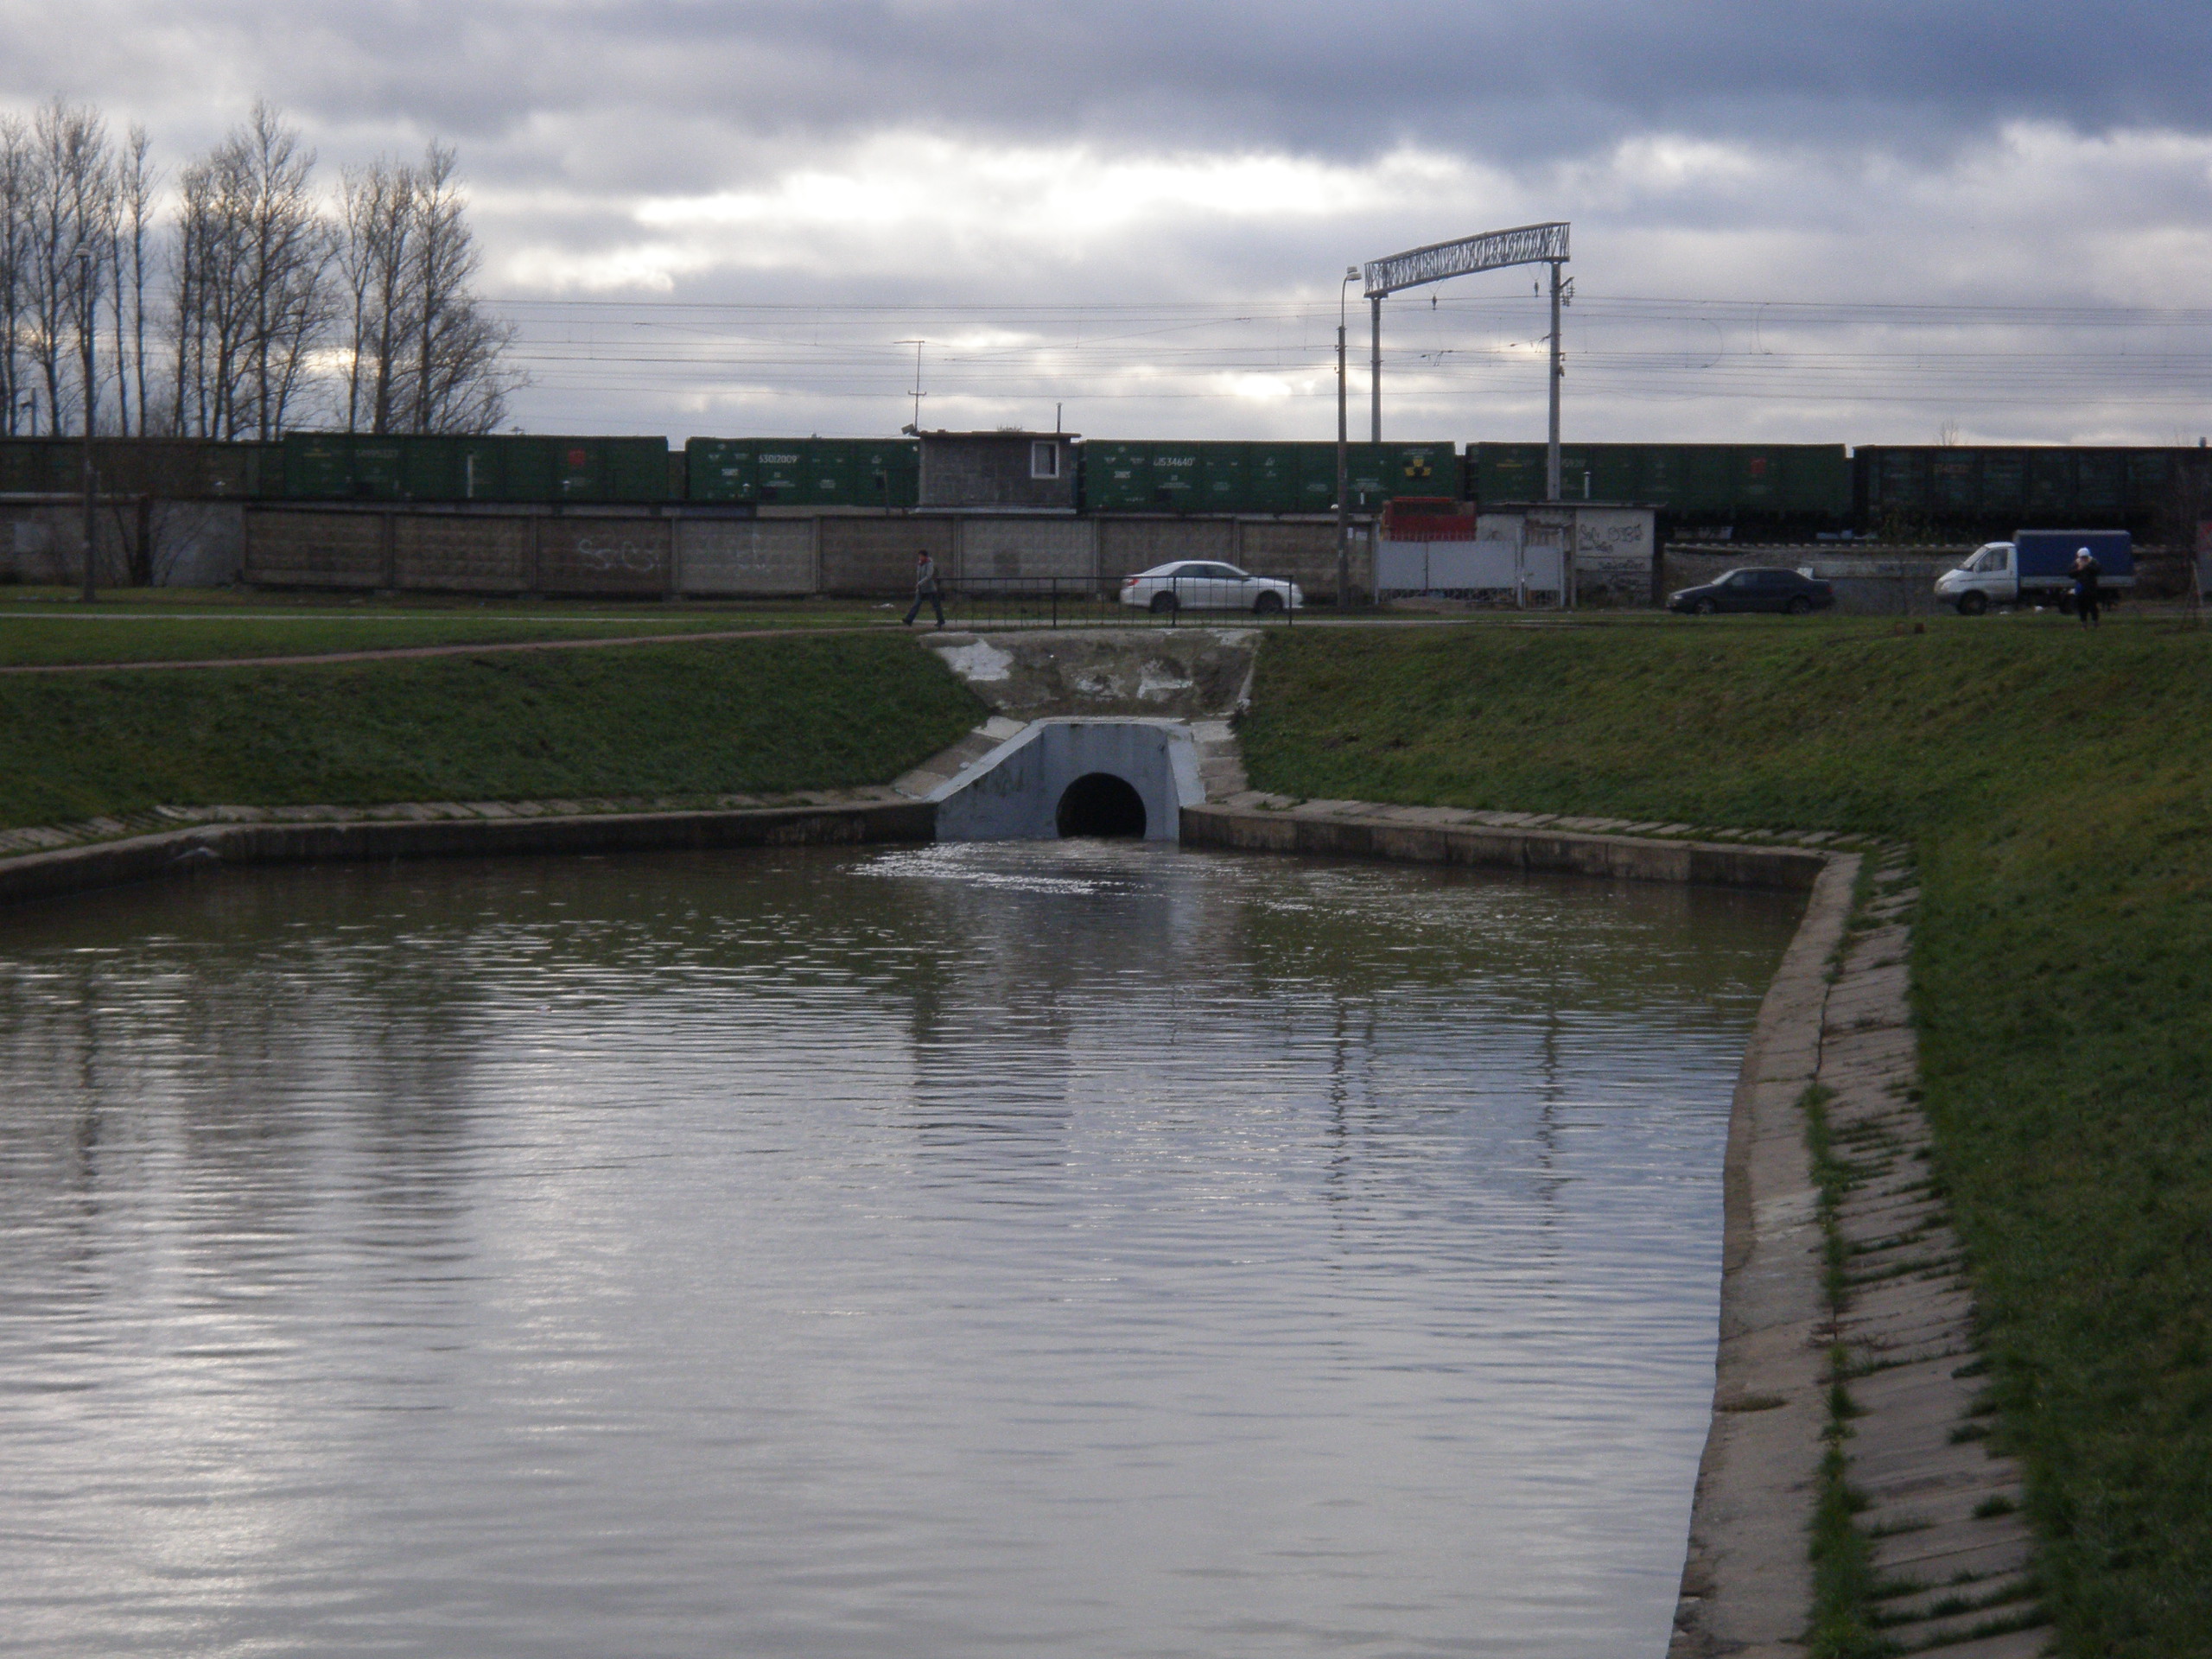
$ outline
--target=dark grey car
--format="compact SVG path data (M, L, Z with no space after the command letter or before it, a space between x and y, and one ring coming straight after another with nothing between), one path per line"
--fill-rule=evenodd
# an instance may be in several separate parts
M1834 607L1835 601L1832 585L1789 569L1745 568L1728 571L1708 584L1681 590L1669 596L1668 608L1675 612L1700 614L1730 612L1765 612L1799 613Z

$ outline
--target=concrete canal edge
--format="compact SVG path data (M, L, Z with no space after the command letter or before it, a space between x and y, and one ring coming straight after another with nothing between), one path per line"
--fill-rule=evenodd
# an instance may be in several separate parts
M55 897L227 865L803 845L931 841L935 808L925 803L899 800L809 806L533 817L277 822L205 824L0 860L0 904Z
M1538 827L1522 828L1470 823L1471 814L1449 810L1329 801L1258 810L1235 802L1184 808L1181 835L1184 844L1325 856L1344 856L1720 886L1805 891L1813 889L1835 855L1807 848L1669 840Z
M1813 1605L1813 1569L1808 1553L1827 1423L1822 1234L1801 1102L1819 1072L1830 963L1843 938L1861 861L1856 855L1828 857L1758 1015L1734 1092L1724 1166L1723 1270L1712 1419L1697 1479L1671 1655L1802 1656Z

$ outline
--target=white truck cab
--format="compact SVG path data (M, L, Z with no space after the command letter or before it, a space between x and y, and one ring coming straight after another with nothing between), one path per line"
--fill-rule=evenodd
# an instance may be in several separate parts
M1937 597L1954 605L1963 614L1980 614L1993 604L2014 604L2019 599L2017 576L2013 567L2014 544L2008 541L1985 543L1963 563L1939 577L1936 585Z

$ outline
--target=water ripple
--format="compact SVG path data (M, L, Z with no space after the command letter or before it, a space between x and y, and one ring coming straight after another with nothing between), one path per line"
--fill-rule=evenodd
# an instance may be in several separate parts
M1721 1145L1736 1053L1795 916L1761 896L1069 843L253 872L12 913L0 941L0 1648L23 1653L966 1656L1639 1655L1662 1648L1711 1375Z

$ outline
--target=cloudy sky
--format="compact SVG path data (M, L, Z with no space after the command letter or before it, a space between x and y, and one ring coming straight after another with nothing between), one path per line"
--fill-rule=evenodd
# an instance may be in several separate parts
M2212 7L2174 0L1644 3L1067 3L1061 0L902 0L895 3L263 0L0 0L8 35L0 99L22 112L55 93L147 126L172 168L267 99L303 130L334 186L337 166L442 139L459 148L486 253L483 289L518 327L518 422L534 430L882 435L910 420L918 339L926 426L1051 423L1101 436L1333 436L1338 283L1347 264L1442 238L1546 219L1573 223L1567 424L1569 438L2194 442L2212 421ZM1463 440L1542 435L1544 307L1522 270L1402 295L1385 305L1385 435ZM1366 321L1354 290L1354 435L1364 423Z

